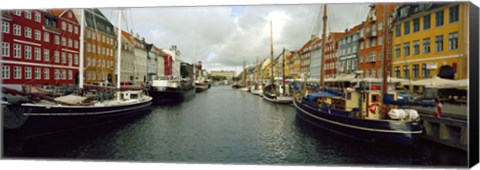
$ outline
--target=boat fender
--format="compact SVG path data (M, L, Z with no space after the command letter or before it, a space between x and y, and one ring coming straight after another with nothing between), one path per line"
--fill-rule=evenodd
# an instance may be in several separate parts
M370 104L368 108L370 109L368 110L374 114L376 114L377 111L380 110L381 105L379 104L381 103L374 103Z

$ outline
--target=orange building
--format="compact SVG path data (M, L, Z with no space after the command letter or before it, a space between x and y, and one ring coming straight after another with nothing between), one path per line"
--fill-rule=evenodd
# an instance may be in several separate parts
M393 13L395 8L398 5L394 4L376 3L377 4L372 4L369 12L365 22L362 23L362 28L360 28L360 35L359 40L360 44L359 57L359 70L363 70L363 76L366 77L381 78L383 73L382 64L383 55L384 49L387 50L387 68L390 68L391 38L388 38L387 41L386 48L384 48L384 38L386 38L384 34L385 29L389 27L384 25L384 18L389 17ZM391 37L391 31L387 34ZM388 9L388 14L386 10L386 9Z

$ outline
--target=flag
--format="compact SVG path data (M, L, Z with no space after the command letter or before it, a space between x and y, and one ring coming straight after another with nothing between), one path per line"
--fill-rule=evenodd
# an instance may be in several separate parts
M441 117L442 113L442 107L443 107L441 103L439 102L438 101L437 108L437 109L434 114L434 118L437 119Z

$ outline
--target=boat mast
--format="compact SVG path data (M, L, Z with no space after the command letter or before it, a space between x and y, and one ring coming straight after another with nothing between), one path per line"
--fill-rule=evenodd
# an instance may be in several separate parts
M282 77L283 91L283 95L285 95L286 88L285 81L285 53L286 49L284 48L283 47L283 52L282 57L283 55L282 64Z
M245 61L244 59L243 67L243 71L242 78L244 87L245 86L247 86L245 80L246 82L246 72L245 65Z
M82 89L83 89L84 81L84 37L85 17L84 10L82 7L81 12L80 29L80 46L79 53L80 57L79 70L79 88Z
M324 8L323 25L322 40L322 47L321 54L322 54L321 58L320 81L320 87L323 87L324 85L324 71L325 53L325 49L326 33L327 15L327 4L324 4Z
M387 16L389 8L388 9L387 4L384 4L384 12L383 25L385 26L384 30L383 47L382 67L383 71L382 78L382 88L381 94L382 96L387 94L388 85L387 84L387 79L388 75L387 68L387 60L386 62L387 56L386 58L387 54L386 47L387 47L388 31L390 28L388 25L387 20ZM383 99L380 100L383 106ZM384 111L386 111L385 108Z
M121 50L122 46L121 39L122 34L121 25L121 21L122 13L121 15L122 10L120 9L119 8L118 15L118 25L117 42L117 54L118 52L117 59L117 75L116 88L119 89L120 89L120 83L121 77L120 73L121 61Z
M271 66L270 73L271 73L270 76L270 80L272 85L274 84L273 69L274 60L273 57L273 42L272 27L272 22L270 19L270 40L271 46L270 44L271 54L270 52L271 56L271 64L270 68Z

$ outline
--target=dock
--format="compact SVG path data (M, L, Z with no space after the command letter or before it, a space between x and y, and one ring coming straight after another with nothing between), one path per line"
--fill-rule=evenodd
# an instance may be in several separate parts
M423 139L451 147L467 151L468 147L468 114L467 105L459 105L443 104L443 110L442 114L440 118L435 118L434 113L436 108L416 108L418 111L423 122L424 127L426 132Z

